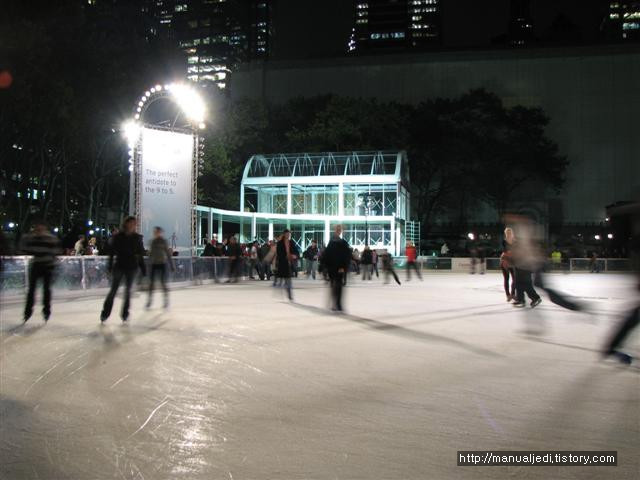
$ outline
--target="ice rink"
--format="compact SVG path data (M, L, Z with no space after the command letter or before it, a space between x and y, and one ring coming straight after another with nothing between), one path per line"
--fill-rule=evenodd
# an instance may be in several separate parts
M327 290L322 281L295 280L294 304L264 281L192 287L171 291L171 309L163 311L157 292L153 309L144 311L144 295L135 296L130 321L124 326L118 316L121 299L116 299L113 315L103 327L98 322L102 298L88 297L55 301L51 320L45 325L39 311L22 327L22 303L10 302L1 307L0 366L0 479L447 479L451 478L640 479L640 368L601 360L598 353L619 315L637 299L632 277L609 274L550 275L549 281L589 306L591 314L570 312L553 305L545 295L538 309L517 310L505 302L501 274L474 275L440 273L397 286L352 279L346 291L346 315L336 316L327 311ZM457 450L618 450L618 467L457 467ZM626 348L633 355L640 353L637 331Z

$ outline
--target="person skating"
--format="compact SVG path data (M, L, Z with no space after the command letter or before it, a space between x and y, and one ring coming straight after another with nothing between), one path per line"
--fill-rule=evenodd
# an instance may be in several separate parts
M504 283L503 283L506 296L506 301L509 302L516 299L516 285L515 268L513 262L512 251L512 247L515 237L512 229L508 227L504 230L505 238L503 242L503 251L500 258L500 266L502 271Z
M374 248L374 250L372 250L372 269L374 273L375 271L376 278L379 278L378 261L379 257L377 252Z
M515 268L516 290L516 301L512 306L519 307L525 307L525 292L531 301L530 306L534 308L541 303L541 299L534 287L532 281L532 275L541 268L542 263L540 254L527 233L513 240L512 247L513 262ZM523 221L521 226L524 232L528 228L528 224Z
M311 278L316 279L316 273L318 262L319 251L316 240L313 240L310 246L305 250L304 254L304 258L306 262L306 273L307 279Z
M294 255L291 246L291 236L290 231L286 229L277 243L276 248L277 277L283 282L286 289L289 300L292 300L292 293L291 278L293 274L292 264Z
M360 261L361 265L362 277L363 282L368 280L371 281L372 277L372 271L371 273L372 268L373 258L372 252L368 245L366 245L362 253Z
M323 254L323 264L327 270L329 276L332 301L332 311L343 311L342 300L342 296L343 288L352 258L351 250L348 243L341 237L342 231L342 225L336 225L334 233Z
M164 308L167 308L169 303L168 298L168 289L166 283L167 263L174 272L175 268L171 250L166 240L163 236L164 230L158 226L154 228L154 238L150 244L149 253L149 257L151 265L149 292L148 300L146 305L147 309L151 306L153 293L154 289L155 277L159 276L160 281L164 296Z
M43 287L43 311L44 321L48 321L51 313L51 282L56 263L56 258L61 252L60 240L49 232L46 224L42 221L39 221L34 224L33 232L24 236L22 240L21 251L27 255L32 255L29 267L29 279L28 290L23 318L25 323L32 315L34 302L35 292L38 280L42 279Z
M382 261L382 267L384 275L384 283L387 284L389 283L389 277L392 276L399 286L401 283L395 271L393 264L393 259L389 253L386 252L381 255Z
M108 269L112 276L110 291L106 297L100 317L101 322L105 322L111 314L114 298L124 276L125 282L125 294L121 314L122 321L127 321L129 316L130 297L131 289L136 274L139 268L142 274L146 276L146 269L144 261L144 249L141 235L136 233L136 226L137 222L135 217L130 216L125 219L121 231L112 238L112 249L109 256Z
M406 246L407 268L406 266L407 276L407 281L411 281L411 270L413 269L420 280L422 280L421 274L418 268L417 261L417 250L413 242L409 242Z

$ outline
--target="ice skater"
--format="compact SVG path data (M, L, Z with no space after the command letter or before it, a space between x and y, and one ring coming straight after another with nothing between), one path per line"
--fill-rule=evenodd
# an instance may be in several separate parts
M393 264L393 259L391 255L387 252L386 252L381 255L382 261L382 267L384 275L384 283L387 284L389 283L389 277L392 276L398 285L402 285L395 271Z
M291 278L293 274L292 264L294 256L290 238L291 236L290 230L286 229L277 243L276 248L276 254L277 276L279 280L283 283L286 289L289 300L293 300Z
M305 251L303 255L306 263L306 278L309 279L311 278L316 279L316 273L317 269L319 252L316 240L312 240L311 244Z
M160 282L164 296L164 302L163 307L168 309L169 301L167 284L166 286L167 263L174 273L175 267L171 250L166 240L163 236L164 230L157 225L154 229L154 238L150 244L149 255L151 266L149 290L149 294L146 308L150 308L154 289L155 277L159 276Z
M113 237L112 246L108 262L108 269L112 277L110 290L105 300L100 317L101 322L105 322L110 317L114 299L122 279L125 278L125 294L121 314L122 320L126 322L129 316L130 296L132 286L138 269L140 269L142 276L146 276L146 269L144 261L144 250L142 236L136 233L137 220L132 215L124 220L121 231Z
M504 289L506 296L506 301L508 302L516 300L516 285L515 268L513 263L512 250L513 243L515 239L515 236L512 228L508 227L504 229L503 251L500 257L500 265L503 276L504 284Z
M372 252L368 245L366 245L361 256L361 263L362 279L363 281L372 280L372 269L373 257Z
M413 269L420 280L423 280L417 264L417 249L413 242L408 242L406 246L406 250L407 264L406 268L407 276L407 281L411 281L411 270Z
M525 292L529 299L531 308L534 308L540 304L542 300L534 288L532 280L533 273L541 269L543 261L537 248L530 237L530 232L528 232L529 225L523 220L521 223L521 234L512 243L512 249L513 261L515 268L516 290L516 301L512 306L521 308L526 306L525 301Z
M638 325L640 322L640 303L636 303L636 306L632 308L619 324L607 342L603 351L603 357L613 356L623 363L628 364L632 363L633 357L621 350L625 340ZM636 202L631 204L623 206L613 210L611 214L616 216L620 215L629 216L633 233L629 247L631 264L631 270L636 272L636 302L639 300L640 286L640 202Z
M29 267L29 277L28 290L23 319L25 323L32 315L36 288L38 280L42 279L43 287L43 308L42 312L45 321L48 321L51 313L51 283L56 263L57 255L61 254L61 247L60 242L57 237L50 233L44 220L35 222L33 232L23 237L21 248L22 252L27 255L32 255Z
M327 270L329 276L332 302L332 311L343 312L342 298L344 283L346 278L352 258L351 250L348 243L341 237L342 231L342 225L336 225L334 233L323 254L323 264Z

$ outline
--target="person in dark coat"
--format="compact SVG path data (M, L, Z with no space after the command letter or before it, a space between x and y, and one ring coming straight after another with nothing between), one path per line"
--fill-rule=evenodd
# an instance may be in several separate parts
M332 310L340 312L343 311L342 300L342 295L345 278L347 274L352 259L350 246L345 240L341 238L342 230L342 225L336 225L334 234L323 253L323 264L327 270L330 279L332 302Z
M43 286L43 309L42 311L45 321L49 319L51 311L51 291L50 287L53 274L56 264L56 258L61 252L61 247L59 239L50 233L45 223L41 221L35 223L33 232L23 237L21 244L21 249L24 254L33 256L30 262L29 269L29 278L28 291L24 314L24 323L32 316L35 291L38 280L42 278Z
M276 259L277 277L283 281L286 288L289 300L292 300L291 283L291 279L293 272L292 263L294 255L291 245L291 232L286 228L276 246Z
M131 289L138 268L144 277L146 274L146 269L144 261L144 249L142 236L136 233L136 227L137 221L135 217L131 216L125 219L121 231L112 238L112 249L110 253L108 264L108 269L112 277L111 288L105 300L102 311L100 316L101 322L105 322L111 314L113 303L116 293L123 278L125 279L125 295L121 315L122 321L127 321L129 316L130 296Z
M234 234L228 239L227 249L227 253L226 253L229 258L229 278L226 283L236 283L240 274L242 266L243 258L243 254L242 249Z
M371 281L372 277L372 271L373 255L370 247L366 245L362 253L360 261L361 265L362 277L363 282L367 280Z

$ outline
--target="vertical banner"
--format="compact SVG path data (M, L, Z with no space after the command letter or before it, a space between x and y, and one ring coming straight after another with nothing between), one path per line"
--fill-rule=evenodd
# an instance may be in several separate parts
M140 232L144 237L145 248L149 248L155 225L164 228L166 239L170 246L181 255L191 255L192 163L194 140L192 135L145 128L142 131L141 188L141 205Z

